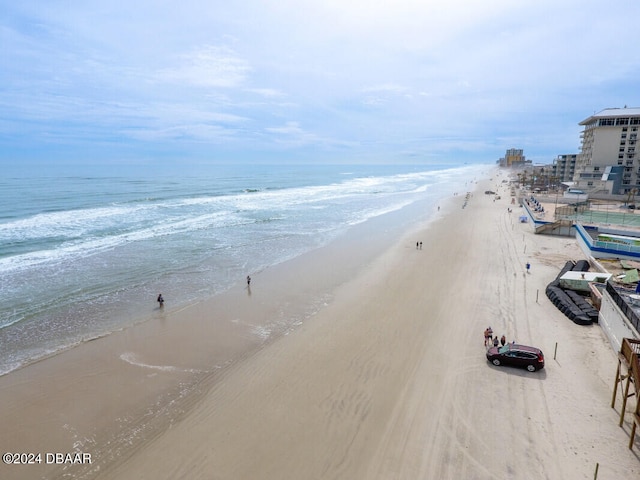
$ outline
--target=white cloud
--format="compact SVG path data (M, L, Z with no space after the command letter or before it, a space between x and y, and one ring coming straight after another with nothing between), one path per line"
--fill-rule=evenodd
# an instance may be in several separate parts
M385 93L400 94L404 93L408 90L407 87L395 84L388 83L386 84L377 85L365 87L362 90L366 93Z
M43 0L27 0L8 5L0 36L3 48L0 58L0 103L3 113L0 131L0 149L11 156L10 146L22 142L23 151L36 144L42 132L76 139L90 150L97 135L108 141L120 133L159 150L176 142L233 140L234 149L258 143L263 151L289 149L294 157L301 151L338 147L363 158L381 151L389 158L408 151L424 156L442 155L464 149L499 158L505 142L533 138L527 157L548 157L577 150L580 141L577 123L594 111L621 105L640 106L640 93L635 86L640 70L640 61L621 40L629 37L629 19L640 17L640 2L622 0L614 7L595 0L450 0L446 2L431 0L295 0L234 2L182 0L180 9L148 0L122 5L88 0L61 8ZM93 132L91 141L84 139L87 131ZM124 140L117 147L128 148Z
M222 140L230 138L237 134L236 130L225 128L218 125L197 124L177 125L165 128L155 129L146 128L142 129L125 129L121 133L133 139L154 142L172 140L172 141L210 143L214 144Z
M322 137L316 134L303 129L297 121L288 121L284 125L273 127L266 127L264 130L269 134L271 141L276 145L291 148L309 146L320 147L325 149L338 145L340 142L327 137Z
M176 66L159 71L159 77L170 82L201 87L222 87L227 88L239 86L244 82L251 69L247 62L238 56L234 51L227 47L207 45L189 53L181 55Z
M267 131L273 133L281 134L286 135L302 135L303 131L300 127L298 122L290 121L283 126L277 127L268 127L264 129Z
M286 96L283 92L276 89L266 88L250 88L246 90L249 92L255 93L263 97L270 98L280 98Z

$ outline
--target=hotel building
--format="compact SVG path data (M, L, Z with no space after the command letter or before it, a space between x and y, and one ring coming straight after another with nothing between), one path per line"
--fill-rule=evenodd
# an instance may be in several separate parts
M623 195L629 193L633 190L640 193L640 156L636 154L636 146L640 124L640 108L628 108L609 108L591 116L579 123L584 129L581 135L582 139L581 151L577 156L574 178L575 187L589 193L616 194Z

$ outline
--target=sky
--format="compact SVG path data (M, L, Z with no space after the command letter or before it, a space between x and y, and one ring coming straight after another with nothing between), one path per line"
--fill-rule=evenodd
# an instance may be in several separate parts
M0 160L4 165L123 164L316 163L394 163L403 164L494 163L510 148L522 148L526 157L536 163L551 163L557 155L580 152L580 121L606 108L640 107L640 55L637 32L640 1L622 0L612 3L595 0L272 0L182 0L176 3L163 0L23 0L3 3L0 27Z

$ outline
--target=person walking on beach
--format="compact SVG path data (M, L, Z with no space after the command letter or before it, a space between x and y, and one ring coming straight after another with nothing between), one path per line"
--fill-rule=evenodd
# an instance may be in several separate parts
M247 276L247 286L250 287L251 279L251 277L249 276Z
M164 303L164 300L162 294L159 294L157 298L157 302L159 303L159 307L162 308Z
M485 347L490 346L491 344L491 338L492 332L491 327L489 327L485 329L484 334L484 343Z
M499 343L498 337L496 335L493 340L493 345L494 347L498 347Z
M416 242L416 249L419 249L419 242Z
M420 241L419 244L419 249L422 250L422 241Z
M530 273L530 266L531 266L529 262L527 262L526 265L526 269L527 273Z
M502 335L500 341L501 345L504 346L505 346L506 342L506 339L505 335Z

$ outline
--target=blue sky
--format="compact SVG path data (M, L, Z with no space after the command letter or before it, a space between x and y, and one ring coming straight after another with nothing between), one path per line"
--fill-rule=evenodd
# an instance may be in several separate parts
M420 0L220 1L216 0L38 1L5 2L0 23L0 160L4 163L104 163L399 163L494 162L509 148L523 148L527 157L539 163L550 163L557 154L579 152L581 120L607 107L640 107L640 57L636 32L640 1L620 0L613 4L599 0Z

